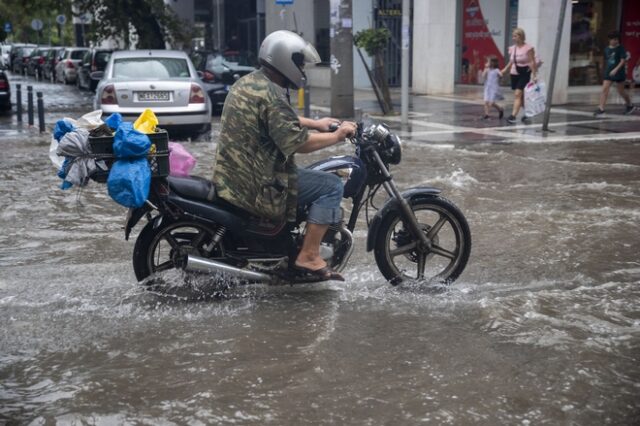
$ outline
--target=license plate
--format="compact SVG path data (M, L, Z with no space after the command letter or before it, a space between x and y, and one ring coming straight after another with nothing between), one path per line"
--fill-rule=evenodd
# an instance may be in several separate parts
M137 92L137 96L139 101L170 101L170 91L143 91L141 92Z

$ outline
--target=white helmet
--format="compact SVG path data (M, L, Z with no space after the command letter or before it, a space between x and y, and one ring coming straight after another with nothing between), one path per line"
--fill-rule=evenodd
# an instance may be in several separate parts
M260 48L258 58L262 64L275 70L284 76L288 81L289 85L296 89L301 88L306 77L303 68L305 62L310 63L317 63L321 61L318 53L314 47L297 34L293 32L285 30L279 30L268 35L264 40Z

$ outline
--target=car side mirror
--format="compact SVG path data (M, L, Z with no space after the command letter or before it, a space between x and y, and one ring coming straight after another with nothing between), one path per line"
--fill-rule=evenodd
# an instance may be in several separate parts
M104 75L104 71L95 71L91 73L90 74L90 78L94 80L100 80L102 79Z

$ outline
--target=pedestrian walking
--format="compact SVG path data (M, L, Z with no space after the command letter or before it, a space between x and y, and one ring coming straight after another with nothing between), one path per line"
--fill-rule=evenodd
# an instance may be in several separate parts
M524 103L524 89L530 80L536 81L537 77L537 66L534 47L525 42L525 31L521 28L515 28L512 33L513 45L509 47L509 61L500 72L501 76L510 69L511 87L514 92L514 102L511 115L506 120L511 124L516 123L516 118ZM528 118L526 115L521 118L524 123Z
M504 115L504 109L495 102L504 99L500 89L499 82L501 75L500 73L498 59L494 57L490 57L485 64L482 76L484 80L484 114L482 118L484 120L489 119L489 114L491 107L497 109L498 113L498 118L502 119Z
M631 101L630 97L625 88L624 83L626 79L625 68L625 64L627 61L627 52L620 43L620 35L618 31L613 31L608 34L609 45L605 48L604 55L604 68L602 88L599 107L593 114L597 117L603 115L605 112L604 108L608 98L609 90L614 82L618 92L625 102L625 115L631 114L636 109Z

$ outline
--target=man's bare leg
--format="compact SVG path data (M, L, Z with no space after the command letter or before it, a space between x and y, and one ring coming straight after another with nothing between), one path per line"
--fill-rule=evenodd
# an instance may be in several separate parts
M328 224L322 224L307 223L306 232L301 250L294 265L316 271L315 270L321 269L327 265L320 255L320 244L329 226Z

